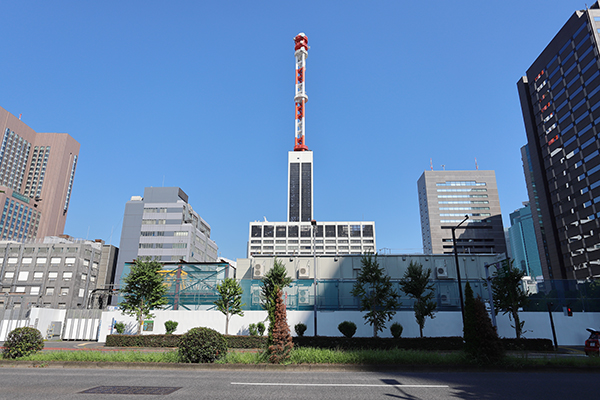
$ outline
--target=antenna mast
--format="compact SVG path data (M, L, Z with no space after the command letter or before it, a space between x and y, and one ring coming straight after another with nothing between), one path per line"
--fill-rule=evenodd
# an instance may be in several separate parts
M308 100L305 90L305 80L306 60L309 48L307 36L303 33L299 33L294 39L295 45L296 70L295 87L295 94L294 98L295 104L295 142L294 151L307 151L309 150L305 143L305 104Z

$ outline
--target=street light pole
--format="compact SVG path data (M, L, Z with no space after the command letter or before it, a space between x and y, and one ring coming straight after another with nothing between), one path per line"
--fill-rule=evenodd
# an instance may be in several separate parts
M457 277L460 303L463 326L464 329L465 316L464 315L464 307L462 287L461 281L461 277L459 267L459 263L457 247L456 239L455 234L455 230L459 228L464 222L468 220L469 216L465 214L465 218L455 227L451 227L455 260Z
M313 303L314 325L314 336L316 337L318 336L317 329L317 292L318 294L317 287L317 276L316 253L316 230L317 224L316 220L311 220L312 229L313 237L313 280L314 296Z

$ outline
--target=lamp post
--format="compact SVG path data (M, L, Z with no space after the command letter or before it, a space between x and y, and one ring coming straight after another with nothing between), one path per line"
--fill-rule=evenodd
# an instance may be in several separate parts
M461 277L459 268L459 264L457 246L455 234L455 230L459 228L464 222L468 220L468 215L465 215L465 218L455 227L451 227L455 260L457 277L460 303L463 326L464 329L464 307L462 287L461 281Z
M314 296L313 303L314 325L314 336L316 337L318 336L317 329L317 281L316 254L316 228L317 224L316 220L311 220L312 229L313 237L313 280Z

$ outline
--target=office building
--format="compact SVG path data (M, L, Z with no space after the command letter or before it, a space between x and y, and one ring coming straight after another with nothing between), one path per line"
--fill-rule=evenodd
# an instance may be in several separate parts
M100 240L92 241L76 239L63 235L59 237L51 237L23 242L5 241L0 242L0 309L22 310L23 314L32 307L38 307L68 309L84 309L93 307L93 294L98 289L109 289L110 285L106 284L105 280L116 263L115 253Z
M371 221L355 222L327 222L317 221L313 227L310 222L272 222L265 221L250 223L250 232L248 249L247 253L249 257L256 255L286 255L290 256L299 255L312 255L314 246L314 254L321 255L344 255L372 253L376 253L375 223Z
M218 248L215 242L210 239L211 229L209 224L199 216L188 202L188 196L183 190L177 187L147 187L144 191L144 197L134 196L126 204L121 235L117 268L115 278L115 284L119 284L123 277L124 265L140 257L147 257L163 262L167 261L212 262L216 261L218 256Z
M529 202L524 202L524 207L518 209L510 214L511 227L508 229L508 233L512 258L514 261L514 266L519 268L524 271L527 275L534 278L543 277L536 239L532 213Z
M71 196L80 145L72 137L65 133L38 133L0 106L0 131L3 135L0 150L0 206L3 210L0 220L0 240L25 240L63 234L68 209Z
M540 218L534 218L536 229L542 234L538 239L538 250L542 260L543 274L546 279L573 279L582 280L600 276L600 138L600 66L598 62L600 18L600 5L596 3L588 9L576 11L543 50L517 84L524 120L530 164L528 169L536 190L529 189L530 203L539 207Z
M472 170L474 171L425 171L418 180L418 190L423 246L424 254L446 254L453 253L454 249L452 237L452 228L458 225L468 216L467 220L456 231L457 249L458 253L501 253L506 252L506 242L504 236L498 193L494 171Z

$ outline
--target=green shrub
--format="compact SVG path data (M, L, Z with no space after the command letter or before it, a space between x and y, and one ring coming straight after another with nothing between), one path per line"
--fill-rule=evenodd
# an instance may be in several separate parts
M265 324L261 321L262 322L258 322L256 325L258 333L259 336L263 336L266 329Z
M394 338L400 338L403 331L403 326L399 323L393 323L390 328L391 333Z
M459 336L457 337L444 337L404 338L358 337L348 338L339 336L335 337L317 336L319 337L307 336L303 337L293 337L294 348L302 347L303 348L309 347L325 349L356 350L364 349L377 350L403 349L410 350L439 351L455 351L463 349L463 338Z
M356 324L350 321L344 321L338 325L338 329L344 336L348 338L352 338L355 333L357 329Z
M22 328L17 328L10 332L4 344L4 349L2 354L4 359L13 359L30 355L36 353L44 348L44 343L42 335L37 329L28 327L20 327Z
M199 327L191 329L181 337L179 344L178 354L180 362L189 363L212 363L216 360L226 356L227 352L227 343L224 337L218 332L212 329L203 327Z
M125 323L121 322L117 322L114 324L114 328L118 334L123 334L125 331L126 326Z
M257 324L251 323L248 328L249 330L249 335L252 336L258 336L258 331Z
M164 323L166 334L169 335L173 334L176 330L178 325L178 322L170 320Z
M305 331L307 330L307 326L303 323L299 323L294 326L294 327L296 334L301 337L304 336Z

